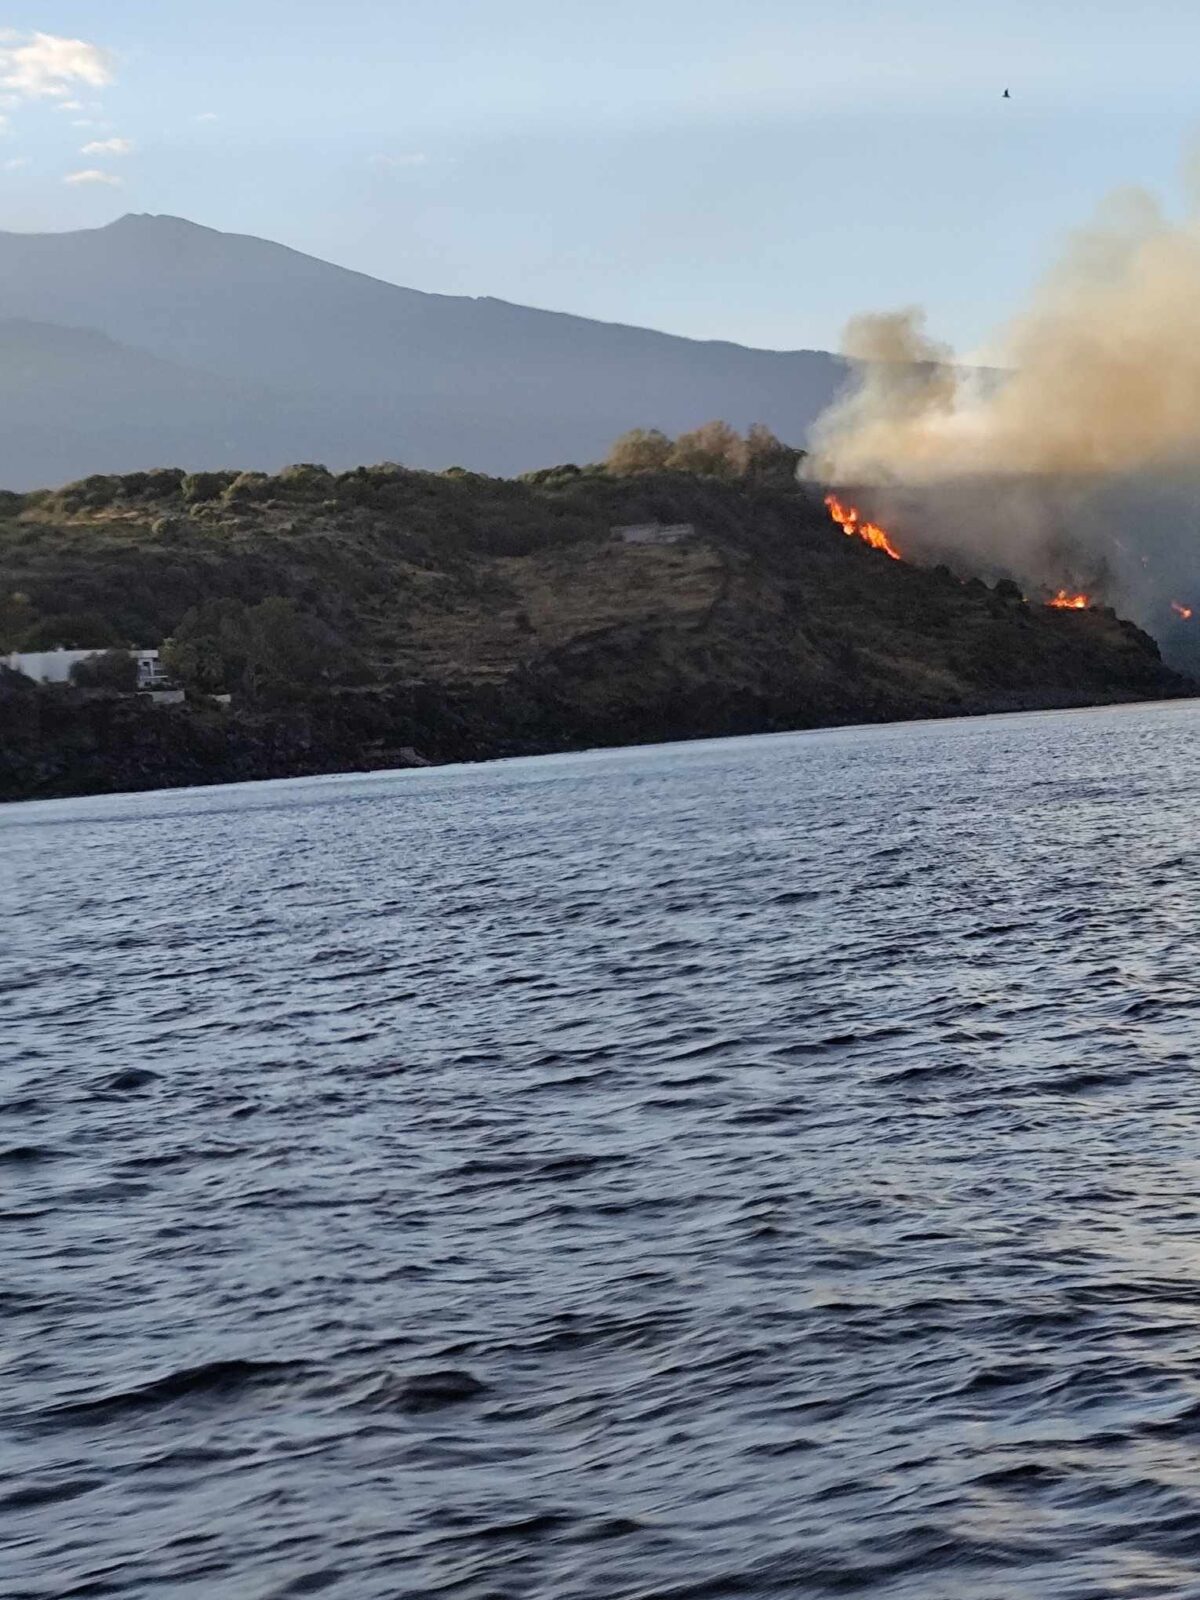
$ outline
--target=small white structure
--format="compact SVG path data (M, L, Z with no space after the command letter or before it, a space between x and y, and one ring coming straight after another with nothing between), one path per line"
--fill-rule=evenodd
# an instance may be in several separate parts
M12 652L7 659L7 664L10 669L42 683L69 683L72 666L101 652L93 650L68 650L61 648L52 651L34 652Z
M695 526L691 524L674 524L648 523L615 527L611 530L615 537L628 544L649 545L659 546L675 544L695 536Z
M168 690L170 686L170 677L161 666L158 649L143 649L132 652L136 657L138 672L137 682L139 690ZM181 699L183 692L178 692Z
M32 652L12 652L7 659L7 667L41 683L67 683L71 681L71 669L78 663L105 653L102 649L57 649L52 651ZM170 688L170 678L161 666L158 649L139 649L128 652L137 660L137 687L139 691L160 691Z

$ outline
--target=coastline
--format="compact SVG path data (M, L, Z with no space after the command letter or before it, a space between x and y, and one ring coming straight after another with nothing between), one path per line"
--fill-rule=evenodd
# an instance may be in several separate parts
M1200 688L1185 681L1177 692L1082 694L1060 691L1037 696L1000 694L955 706L897 708L891 715L860 712L791 723L710 727L682 726L676 730L600 740L552 741L496 726L490 741L483 730L448 722L441 738L426 739L425 748L399 740L355 749L342 740L323 745L311 721L295 709L277 721L207 715L189 708L157 708L94 698L79 703L107 712L109 731L123 743L17 749L7 738L0 747L0 805L321 777L382 774L520 759L731 739L1093 709L1176 704L1200 697Z

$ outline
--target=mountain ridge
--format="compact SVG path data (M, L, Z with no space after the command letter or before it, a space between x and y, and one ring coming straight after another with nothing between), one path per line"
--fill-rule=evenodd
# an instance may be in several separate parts
M156 228L172 229L190 238L202 235L252 244L312 263L359 280L427 300L492 305L549 317L557 317L611 331L625 331L700 346L710 346L765 355L828 355L832 353L808 346L778 348L751 345L735 340L696 337L627 321L592 317L561 308L539 306L494 295L449 294L441 291L414 288L366 271L316 256L295 246L253 234L220 229L171 213L129 212L94 228L54 230L0 230L0 239L60 239L111 233L119 229L131 231L134 225L151 224Z
M597 459L617 434L636 424L678 433L720 415L742 430L756 420L797 443L846 380L847 363L824 351L765 351L723 340L702 340L489 297L449 296L397 285L254 235L225 233L182 218L130 212L103 227L59 233L0 233L0 320L95 331L145 357L173 363L233 387L223 401L212 391L213 416L193 416L177 452L168 396L146 381L164 429L160 441L133 427L123 436L121 406L109 403L102 435L71 422L57 431L20 430L19 448L2 430L19 422L23 394L0 368L0 481L21 490L87 473L140 470L171 460L192 470L225 466L232 460L267 469L308 458L342 468L369 459L394 459L433 469L456 465L507 476L553 461ZM83 351L68 417L105 402L103 384ZM270 398L257 414L245 414L246 391Z

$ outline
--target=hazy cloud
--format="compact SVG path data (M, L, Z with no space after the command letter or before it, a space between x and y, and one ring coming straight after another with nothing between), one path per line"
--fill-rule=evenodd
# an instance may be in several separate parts
M133 141L127 138L116 137L106 139L89 141L81 149L81 153L87 155L108 155L121 156L130 154L134 148Z
M376 154L371 159L372 164L383 169L396 169L415 168L428 165L430 161L429 155L423 152L413 152L398 155L384 154Z
M21 100L51 99L71 103L71 88L82 84L101 89L113 81L112 58L108 51L88 42L39 32L24 34L0 30L0 86ZM77 102L72 109L83 109Z
M211 112L206 112L196 115L194 121L201 123L208 123L215 122L219 120L218 114Z
M81 170L67 175L62 179L64 183L70 185L103 185L113 187L121 187L122 181L118 176L93 168Z
M7 160L3 163L4 170L9 171L15 171L23 168L29 165L29 158L25 157L15 157Z

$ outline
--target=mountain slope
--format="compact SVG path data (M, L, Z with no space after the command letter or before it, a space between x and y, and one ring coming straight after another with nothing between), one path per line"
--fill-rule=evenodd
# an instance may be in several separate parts
M293 431L295 419L266 391L152 356L90 329L9 319L0 321L0 485L26 487L106 471L117 458L136 470L165 461L195 459L200 466L228 459L251 434L282 449Z
M486 299L434 295L398 287L253 237L225 234L171 217L127 216L101 229L42 235L0 233L0 317L93 329L152 356L272 393L287 415L295 446L281 446L265 419L240 421L238 440L222 456L265 468L313 455L339 467L374 457L511 474L556 459L595 459L617 433L638 423L676 433L718 415L741 427L762 420L782 436L798 441L844 380L844 363L825 352L773 352L689 339ZM121 406L113 406L111 471L145 464L121 454ZM210 436L198 424L192 452L181 465L215 464ZM21 475L17 487L48 479L34 470Z

